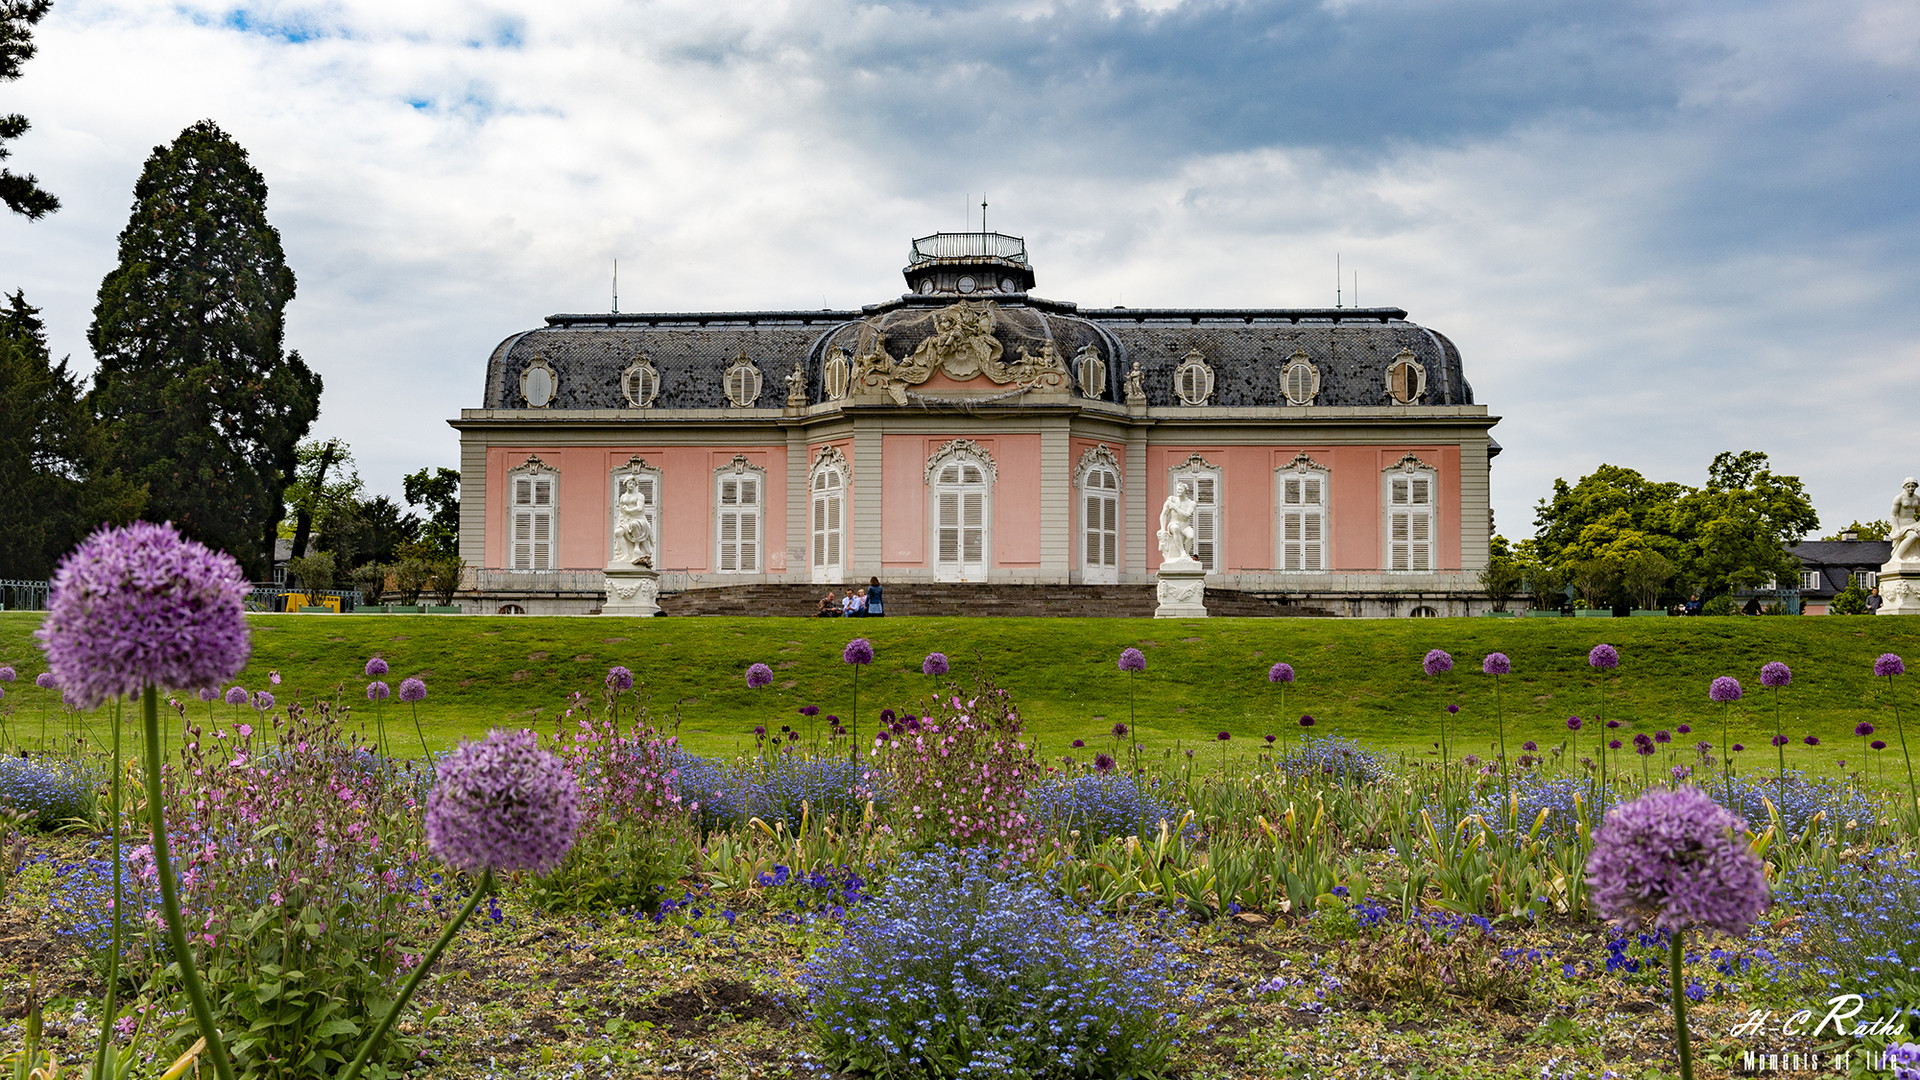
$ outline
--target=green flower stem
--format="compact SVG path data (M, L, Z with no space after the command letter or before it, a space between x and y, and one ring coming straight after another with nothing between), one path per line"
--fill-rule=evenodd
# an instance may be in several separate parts
M110 795L110 809L112 828L114 890L112 921L112 947L107 976L107 993L103 1011L93 1076L106 1077L110 1032L116 1013L119 962L122 948L123 908L121 811L122 767L121 700L116 696L112 759L113 767Z
M1725 806L1731 811L1734 806L1732 795L1731 782L1732 761L1728 747L1730 718L1728 714L1732 706L1731 703L1726 703L1723 709L1723 720L1722 761L1726 787L1726 801ZM1776 690L1776 706L1777 704L1777 688Z
M1781 739L1782 731L1779 712L1778 687L1772 687L1776 725L1776 735L1774 739L1778 757L1778 797L1784 798L1785 784L1784 743Z
M149 684L143 691L143 725L146 737L144 751L152 851L170 943L176 957L183 987L188 996L198 1025L207 1043L206 1052L220 1080L234 1080L233 1070L223 1041L217 1028L203 987L193 964L191 949L186 936L180 901L171 865L164 822L161 747L158 735L158 701L156 688Z
M1494 675L1495 682L1497 721L1498 726L1503 794L1503 802L1511 802L1511 786L1509 777L1507 752L1504 734L1504 718L1503 703L1500 690L1500 676Z
M1896 726L1899 737L1909 779L1910 799L1910 808L1920 809L1920 789L1916 789L1914 771L1904 732L1904 728L1896 698L1893 703ZM1889 697L1892 698L1892 677L1888 675Z
M1674 929L1671 933L1670 967L1671 973L1671 990L1676 1036L1680 1061L1681 1080L1693 1080L1692 1056L1688 1026L1683 974L1683 929Z
M492 870L484 870L471 896L412 972L395 1001L341 1078L341 1080L356 1080L364 1066L410 1000L424 976L434 965L454 936L472 914L481 898L490 892L493 884Z
M429 767L430 777L434 775L435 769L434 763L421 726L418 720L417 709L417 702L412 702L410 706L412 710L412 715L421 744L424 758Z
M858 675L861 665L855 663L853 677L853 707L849 722L850 742L850 759L857 762L859 753L857 729L858 697Z

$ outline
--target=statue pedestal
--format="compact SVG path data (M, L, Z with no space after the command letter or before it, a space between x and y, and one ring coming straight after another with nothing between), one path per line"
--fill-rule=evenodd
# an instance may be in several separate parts
M1163 562L1156 574L1158 606L1155 611L1155 618L1203 618L1208 616L1204 601L1206 571L1198 562L1189 558L1176 561Z
M1878 584L1882 600L1878 615L1920 615L1920 564L1909 562L1890 562L1883 567L1878 579Z
M600 612L607 615L653 616L661 611L657 600L659 589L659 573L651 567L609 567L604 570L606 597Z

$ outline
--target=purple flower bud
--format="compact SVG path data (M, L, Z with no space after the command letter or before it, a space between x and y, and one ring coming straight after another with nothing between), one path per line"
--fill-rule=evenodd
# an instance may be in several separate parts
M496 730L479 742L465 742L438 765L439 782L428 798L424 821L429 851L450 865L468 872L530 870L541 874L556 868L572 846L580 821L577 780L563 760L539 748L535 732Z
M1490 675L1502 675L1509 674L1511 669L1509 658L1503 653L1495 652L1488 655L1483 661L1482 667L1483 673Z
M1277 736L1273 734L1267 734L1264 738L1267 743L1270 744L1275 743Z
M1095 754L1094 767L1096 771L1104 773L1113 771L1116 766L1115 758L1104 752Z
M1460 706L1457 704L1451 704L1447 706L1446 711L1450 714L1458 714L1460 711Z
M750 666L746 673L746 683L750 689L758 689L770 684L773 680L773 671L767 664L756 662Z
M236 685L228 689L225 695L225 702L231 705L239 705L246 704L250 699L250 695L243 687Z
M1124 723L1120 722L1116 722L1111 729L1110 734L1116 739L1124 738L1129 732L1128 726Z
M1126 671L1143 671L1146 667L1144 654L1137 648L1129 647L1123 651L1119 658L1118 665L1119 670Z
M1229 741L1231 738L1230 732L1223 731L1218 733L1216 737L1217 741L1224 742Z
M625 666L616 665L609 668L604 681L606 688L617 693L631 690L634 683L633 673Z
M931 652L924 658L922 667L923 673L929 676L939 676L947 674L950 669L949 661L945 654L938 652Z
M1790 738L1784 735L1776 735L1770 740L1773 746L1782 747L1791 742Z
M1309 728L1315 725L1315 719L1310 715L1302 715L1299 721L1300 726L1304 728Z
M810 717L818 715L820 709L815 705L801 706L797 711L802 715Z
M35 632L59 685L79 708L92 708L114 696L135 694L147 686L194 688L218 684L243 669L251 652L243 606L250 587L234 558L181 537L171 524L136 522L121 528L101 528L62 559L51 581L47 615Z
M872 643L868 639L862 638L855 638L847 644L843 652L843 661L848 664L867 665L872 663L874 656Z
M262 712L273 709L275 702L274 696L270 692L263 690L255 693L252 698L253 707Z
M379 657L373 657L366 662L363 673L370 678L376 678L388 674L389 667L386 661Z
M1863 721L1856 725L1854 732L1857 736L1865 737L1874 733L1875 729L1871 723Z
M1621 722L1617 719L1607 720L1605 726L1609 729L1617 729L1621 726Z
M1902 659L1897 654L1887 653L1879 656L1876 660L1874 666L1874 675L1878 677L1903 674L1905 669Z
M1736 743L1732 745L1732 752L1742 752L1746 749L1743 744Z
M1789 685L1792 677L1790 669L1785 663L1774 661L1766 664L1762 667L1760 675L1763 687L1770 688L1777 688Z
M1623 744L1620 739L1614 739L1609 741L1608 745L1610 749L1615 750L1621 749Z
M1532 753L1538 750L1538 744L1533 740L1526 740L1522 746L1522 750L1529 753Z
M1617 650L1611 644L1598 644L1589 653L1588 660L1591 667L1600 670L1609 670L1617 668L1619 664L1619 658Z
M214 687L203 687L198 691L198 695L201 701L210 703L218 699L221 693Z
M1869 744L1871 749L1876 750L1882 750L1886 749L1887 745L1883 740L1875 740Z
M1577 716L1571 716L1567 719L1566 724L1567 728L1572 731L1578 731L1582 729L1583 725L1582 717Z
M1709 698L1715 702L1728 703L1740 700L1744 693L1737 679L1730 676L1720 676L1712 680L1709 690Z
M384 681L375 681L368 684L366 691L366 695L369 700L386 700L390 694L390 689Z
M1452 656L1441 649L1433 649L1426 654L1423 660L1423 668L1426 674L1431 676L1450 672L1454 666Z
M1084 748L1085 744L1083 740L1079 739L1074 739L1071 744L1072 748L1077 749Z
M1290 664L1280 662L1271 666L1268 673L1269 683L1292 683L1295 679L1295 672Z
M427 690L425 683L417 677L410 677L402 681L398 690L398 697L400 701L408 703L417 703L425 698Z
M16 677L16 670L11 666L0 666L0 682L10 683L15 681Z
M1803 739L1804 744L1810 747L1815 747L1821 744L1817 736L1809 735Z
M1653 914L1657 926L1671 930L1700 926L1743 937L1770 901L1763 866L1743 837L1745 822L1722 808L1697 789L1682 787L1669 790L1653 790L1612 810L1596 834L1586 869L1590 901L1603 917L1622 926L1636 925L1642 915Z

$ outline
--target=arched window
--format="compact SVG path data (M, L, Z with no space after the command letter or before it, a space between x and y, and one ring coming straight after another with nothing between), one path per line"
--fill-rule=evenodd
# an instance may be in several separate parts
M1192 522L1195 536L1193 557L1210 573L1218 573L1224 564L1222 548L1222 486L1221 469L1195 454L1170 472L1168 487L1170 493L1184 481L1196 504Z
M1276 474L1279 549L1277 566L1283 571L1324 572L1327 568L1327 523L1328 471L1303 453Z
M931 496L936 579L944 581L985 581L990 563L990 488L996 476L996 467L984 448L967 440L954 440L930 457L925 474Z
M608 529L611 533L618 525L620 499L624 485L630 483L644 499L644 509L641 516L646 519L655 552L654 566L660 565L659 553L663 548L662 513L663 475L660 469L648 463L637 455L632 455L625 464L612 470L610 477ZM618 550L618 543L610 539L610 551Z
M1103 444L1087 450L1082 456L1076 472L1076 485L1081 492L1082 572L1083 581L1090 584L1117 584L1120 557L1119 530L1121 484L1119 463L1108 447Z
M811 556L812 580L818 583L837 584L843 580L846 548L845 526L846 514L846 490L850 473L845 458L836 448L830 446L822 449L816 458L810 481L811 513Z
M510 569L525 570L554 569L557 564L555 548L555 515L557 504L558 473L535 456L530 456L523 464L509 472L508 560Z
M747 574L761 572L762 535L761 520L765 470L751 463L742 455L737 455L730 464L716 471L716 529L717 546L715 567L717 572Z
M1386 545L1385 565L1388 570L1431 572L1435 567L1434 551L1437 477L1435 471L1410 453L1383 473L1383 486Z
M1418 606L1409 611L1409 617L1418 618L1433 618L1438 617L1438 613L1436 609L1430 606Z

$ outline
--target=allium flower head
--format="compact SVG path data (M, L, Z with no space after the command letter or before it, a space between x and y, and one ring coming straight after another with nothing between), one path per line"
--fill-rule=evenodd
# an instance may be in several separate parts
M372 657L365 663L364 673L370 678L376 678L388 674L389 667L386 661L379 657Z
M1609 644L1598 644L1589 652L1588 661L1593 668L1600 670L1609 670L1617 668L1619 664L1619 658L1617 650Z
M939 676L947 674L950 669L948 658L941 652L931 652L924 658L922 667L923 673L929 676Z
M1085 744L1083 740L1079 739L1074 739L1071 744L1072 748L1077 749L1084 748Z
M244 616L244 601L251 587L233 558L181 537L171 524L134 523L120 528L101 528L62 559L51 581L47 616L35 632L58 683L80 708L93 708L113 696L135 694L145 687L194 688L218 684L244 668L250 654L250 638Z
M1121 653L1118 662L1118 669L1124 671L1143 671L1146 667L1144 654L1137 648L1129 647Z
M1509 674L1511 669L1509 658L1503 653L1495 652L1489 654L1483 661L1482 667L1483 673L1490 675L1502 675Z
M572 846L580 821L577 779L561 758L540 749L534 731L495 731L479 742L464 742L438 765L439 782L428 798L424 821L429 850L448 864L468 872L530 870L540 873L555 869Z
M1590 901L1603 917L1622 926L1633 926L1642 915L1653 914L1656 926L1674 931L1695 925L1742 937L1770 902L1763 866L1744 838L1745 823L1695 788L1683 787L1670 790L1655 789L1611 811L1598 831L1586 866Z
M1571 716L1567 719L1566 724L1567 728L1572 731L1578 731L1582 729L1583 725L1582 717L1577 716Z
M252 694L252 705L258 710L263 712L272 709L275 703L274 696L265 689Z
M16 670L11 666L0 666L0 682L10 683L16 680Z
M1450 714L1458 714L1460 711L1460 706L1457 704L1451 704L1447 706L1446 711Z
M815 705L800 706L798 710L799 715L812 716L818 715L820 709Z
M605 678L605 684L606 688L615 692L624 692L632 689L634 681L633 672L624 666L617 665L610 667Z
M1784 663L1777 661L1773 661L1764 665L1761 670L1760 676L1763 687L1770 688L1777 688L1787 686L1791 681L1792 676L1790 668Z
M1609 740L1608 747L1613 750L1618 750L1622 748L1622 741L1618 739Z
M1124 738L1129 732L1128 726L1123 722L1116 722L1111 728L1110 733L1115 739Z
M1871 723L1863 721L1856 725L1854 732L1857 736L1865 737L1874 733L1875 729Z
M1537 752L1538 748L1537 742L1533 740L1526 740L1522 746L1522 750L1529 753Z
M1270 683L1292 683L1295 679L1295 672L1291 665L1284 662L1279 662L1271 666L1267 676Z
M1814 747L1820 745L1820 741L1818 737L1813 735L1808 735L1803 739L1804 744L1810 747Z
M398 691L398 697L402 702L411 703L417 703L426 697L427 689L425 683L417 677L409 677L400 684Z
M769 685L773 680L773 671L767 664L757 662L748 667L745 678L749 689L757 689Z
M1879 655L1874 665L1874 675L1878 678L1903 674L1905 669L1902 659L1897 654L1888 653Z
M44 689L54 689L58 684L54 676L50 671L38 673L35 679L35 685Z
M855 638L847 644L843 652L843 661L848 664L865 665L870 665L874 658L873 646L869 639L862 638Z
M236 685L226 691L224 699L230 705L240 705L245 704L251 699L249 694L242 686Z
M203 687L198 692L198 696L202 702L211 703L219 698L220 693L216 687Z
M1788 745L1791 741L1789 737L1782 734L1771 737L1771 744L1777 747Z
M1299 721L1301 727L1309 728L1315 725L1315 719L1310 715L1302 715Z
M1872 750L1885 750L1888 744L1881 740L1874 740L1869 745Z
M1727 703L1740 700L1744 693L1737 679L1730 676L1721 676L1715 678L1710 685L1709 692L1710 699L1716 702Z
M1093 764L1096 771L1104 773L1113 771L1116 766L1115 759L1110 755L1104 752L1100 752L1095 755Z
M1273 734L1268 734L1263 737L1268 744L1272 744L1277 740L1277 736Z
M385 682L377 680L369 683L366 689L366 695L369 700L386 700L390 695L390 688Z
M1744 752L1745 748L1743 744L1738 743L1734 743L1731 748L1733 752Z
M1681 734L1688 734L1692 732L1690 725L1684 723L1677 726L1677 732Z
M1226 731L1220 731L1216 737L1217 741L1224 742L1231 740L1231 734Z
M1609 729L1617 729L1621 726L1621 722L1616 719L1611 719L1606 722L1605 726Z
M1453 660L1449 653L1439 649L1433 649L1426 654L1423 660L1423 669L1427 675L1437 675L1449 672L1453 669Z

